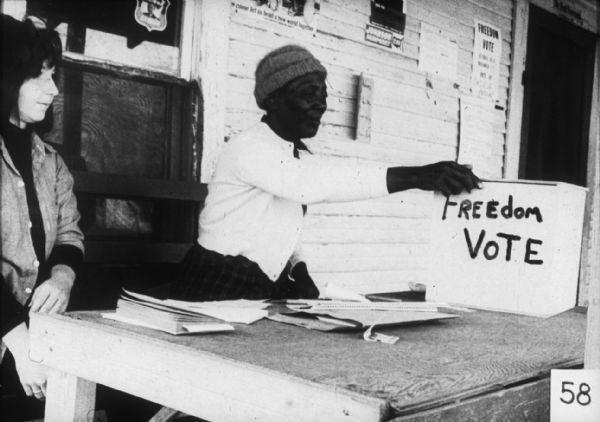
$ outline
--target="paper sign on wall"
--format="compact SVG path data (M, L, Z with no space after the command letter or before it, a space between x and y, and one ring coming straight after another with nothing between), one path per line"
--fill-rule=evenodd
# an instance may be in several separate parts
M404 30L406 19L406 4L401 0L371 0L371 16L365 30L365 40L392 49L403 49Z
M321 6L321 0L286 1L272 0L239 0L230 2L235 13L246 13L264 18L264 19L287 27L311 31L315 36L317 27L317 22Z
M452 80L456 80L458 52L458 46L455 40L450 39L449 35L444 31L431 25L421 22L421 29L419 51L419 61L418 66L420 71L431 73Z
M502 41L500 29L476 19L475 24L475 33L473 57L472 86L472 91L475 96L495 100L498 98L499 72L501 57Z

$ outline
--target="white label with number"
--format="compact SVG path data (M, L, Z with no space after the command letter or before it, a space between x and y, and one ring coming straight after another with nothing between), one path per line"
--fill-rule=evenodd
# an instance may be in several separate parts
M550 418L550 422L596 422L600 421L600 370L551 370Z

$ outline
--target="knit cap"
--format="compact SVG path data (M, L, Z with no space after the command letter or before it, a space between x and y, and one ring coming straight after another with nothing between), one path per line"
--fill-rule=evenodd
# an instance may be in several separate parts
M254 93L258 107L263 108L265 99L273 92L282 87L294 79L309 73L318 72L326 76L327 72L324 66L306 49L298 45L286 45L270 52L258 63L255 74L255 80L256 80Z

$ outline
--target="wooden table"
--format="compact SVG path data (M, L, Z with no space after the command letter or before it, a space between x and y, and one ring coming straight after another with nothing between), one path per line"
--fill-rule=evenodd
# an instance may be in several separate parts
M97 313L77 313L65 316L35 314L31 316L32 356L55 369L48 380L46 421L84 420L93 407L96 383L100 383L211 421L412 421L485 421L494 417L498 420L547 420L549 408L549 372L551 368L571 368L580 366L583 358L586 319L584 314L572 311L547 319L480 311L451 320L389 329L381 331L400 336L400 341L394 345L365 342L359 333L323 333L264 320L248 326L236 326L236 331L219 334L177 337L104 319Z

